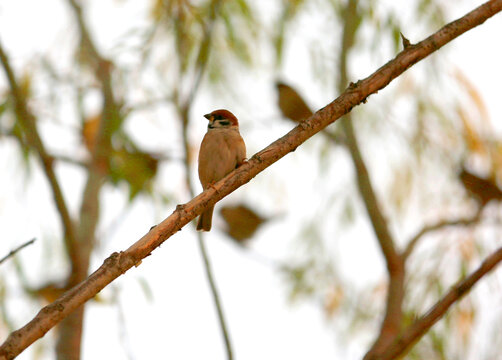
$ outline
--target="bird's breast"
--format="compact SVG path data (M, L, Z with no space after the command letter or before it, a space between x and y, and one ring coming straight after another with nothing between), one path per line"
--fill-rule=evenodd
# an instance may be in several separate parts
M204 188L213 183L221 179L229 173L236 167L237 163L243 160L239 158L244 145L244 154L241 158L245 158L245 148L244 143L238 131L225 129L225 130L214 129L207 132L202 141L199 156L199 177Z

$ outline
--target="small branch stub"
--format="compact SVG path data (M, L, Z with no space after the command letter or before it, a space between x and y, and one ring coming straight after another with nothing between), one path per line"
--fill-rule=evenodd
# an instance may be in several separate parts
M400 34L402 41L403 48L406 49L411 46L412 46L411 42L404 36L402 32L400 32Z

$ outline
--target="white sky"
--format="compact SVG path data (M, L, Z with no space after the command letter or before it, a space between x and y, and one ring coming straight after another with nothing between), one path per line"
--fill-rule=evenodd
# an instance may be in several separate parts
M89 303L86 315L83 359L127 358L119 338L122 330L128 340L128 350L134 359L224 359L224 348L193 230L186 228L144 260L140 267L131 270L113 283L112 287L120 290L120 300L125 316L125 325L119 323L116 307ZM237 359L359 359L365 347L347 347L344 341L335 337L333 321L325 318L318 305L311 302L288 303L287 289L281 277L271 268L256 261L225 239L218 228L222 221L216 218L216 228L206 239ZM33 179L25 180L12 142L3 138L0 142L0 171L11 171L0 179L0 228L2 232L0 256L35 235L38 243L22 251L21 259L33 268L27 270L29 279L36 282L41 274L57 274L62 266L56 261L61 250L52 248L59 231L53 220L54 209L44 176L33 167ZM8 0L0 2L0 38L18 71L51 48L52 57L60 55L63 67L69 56L57 47L67 48L76 38L75 30L69 27L72 21L64 0ZM309 175L319 173L318 165L311 161L311 151L322 148L322 143L311 141L302 148L273 166L231 197L230 202L246 199L266 212L270 209L279 213L289 209L314 208L324 200L322 190L315 194L298 191L307 181L317 184ZM499 85L501 79L502 48L498 45L502 31L502 16L498 16L456 40L437 55L459 66L482 94L494 126L499 130L502 116ZM287 122L270 130L265 119L278 113L271 105L260 106L264 99L274 96L264 85L271 82L272 76L256 70L256 77L242 79L250 96L249 102L235 104L248 145L248 157L286 132L290 126ZM145 1L85 1L91 25L100 44L108 49L131 28L139 28L145 24ZM152 225L170 214L173 209L157 205L155 209L146 201L139 200L121 219L121 226L108 238L103 238L90 268L95 269L111 252L122 250L141 237ZM372 242L364 243L366 250L361 258L360 243L345 243L335 245L344 255L337 255L342 271L356 276L362 287L368 281L377 281L383 273L378 251ZM293 212L262 229L251 246L254 251L274 259L284 259L291 251L293 239L284 238L284 225L302 222L302 212ZM83 182L80 171L65 165L58 172L75 180L64 187L74 212L78 207L78 198ZM104 202L104 223L108 224L120 213L124 200L121 191L108 188ZM307 67L305 57L300 54L282 71L295 84L312 83L309 74L295 72L295 68ZM13 298L9 304L15 324L22 325L34 316L36 308ZM194 117L226 104L217 96L197 100ZM45 127L53 149L64 149L75 140L56 133L55 127ZM308 97L312 105L321 107L335 95L318 88L309 88ZM451 10L448 21L461 16L481 2L465 1L460 4L448 3ZM181 180L169 176L177 167L166 167L163 188L180 188ZM373 238L365 225L345 236L353 240L360 237ZM205 122L192 121L192 138L199 139L205 130ZM420 33L416 25L404 33L415 43L430 33ZM9 273L14 268L2 266L0 276L12 286L15 282ZM139 283L144 278L153 292L153 301L146 298ZM367 77L376 67L354 67L358 77ZM19 360L35 358L35 346L20 355ZM146 128L170 131L166 124L143 124ZM151 142L163 149L171 149L160 138ZM281 181L288 175L294 177L284 190ZM301 169L301 174L290 174L291 169ZM0 88L6 87L2 71ZM129 126L142 132L137 122ZM105 290L103 297L111 297L111 290ZM52 259L48 266L41 254ZM272 195L264 189L275 187ZM332 236L340 236L340 231L332 231ZM259 6L271 6L262 0ZM7 335L0 330L1 340Z

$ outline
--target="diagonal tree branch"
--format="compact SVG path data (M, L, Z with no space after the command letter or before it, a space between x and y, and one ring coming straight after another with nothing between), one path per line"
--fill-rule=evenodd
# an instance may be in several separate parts
M72 264L76 254L74 246L76 239L76 235L75 226L71 217L61 188L54 170L53 157L49 155L39 134L37 127L37 120L29 108L25 96L19 86L16 77L1 43L0 41L0 58L11 92L14 103L15 112L18 122L22 127L27 139L29 145L39 156L42 166L51 188L56 206L63 226L65 247Z
M436 322L440 320L453 304L459 301L464 295L468 293L477 282L496 267L502 260L502 246L485 259L479 267L464 280L459 282L448 291L445 296L429 309L424 315L408 328L390 344L389 344L381 355L373 357L365 357L365 360L388 360L400 358L406 354L411 348Z
M179 205L173 213L125 251L114 253L92 274L84 281L67 292L53 303L43 308L30 322L20 329L10 334L0 348L0 360L14 358L74 310L91 298L115 279L134 266L138 266L145 257L206 209L252 179L266 168L294 150L312 136L347 113L355 106L366 100L368 96L382 89L411 66L429 55L465 32L481 24L489 18L502 10L502 0L492 0L482 5L461 18L448 24L422 42L408 47L370 76L352 85L335 100L264 149L256 154L247 162L205 191L184 205Z

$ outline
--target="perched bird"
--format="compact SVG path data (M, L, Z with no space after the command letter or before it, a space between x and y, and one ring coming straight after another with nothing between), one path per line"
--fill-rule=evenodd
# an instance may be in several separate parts
M261 216L255 211L249 207L243 204L232 206L225 206L220 209L220 213L226 223L225 232L239 244L243 244L252 237L261 225L268 219Z
M277 81L276 86L278 94L278 105L284 117L285 117L296 122L300 122L310 117L313 113L309 107L297 91L290 86L285 84L286 83L278 82Z
M244 162L246 157L246 149L245 144L239 132L239 126L237 118L229 111L221 109L204 115L209 121L208 130L202 141L199 153L199 157L198 172L200 181L204 190L211 186ZM210 231L212 222L212 217L214 205L201 214L197 226L197 230L206 231Z
M492 200L502 200L502 191L492 180L488 179L482 178L474 174L469 172L464 168L462 168L459 177L465 188L469 193L472 196L480 203L481 207L483 207Z

